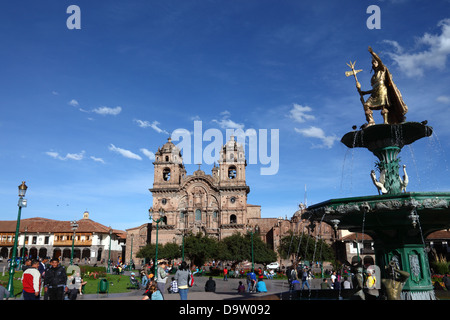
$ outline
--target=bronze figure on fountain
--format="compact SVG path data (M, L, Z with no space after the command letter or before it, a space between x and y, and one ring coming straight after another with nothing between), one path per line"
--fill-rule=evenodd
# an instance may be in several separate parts
M346 64L353 70L346 72L346 76L354 75L356 83L356 87L360 95L360 99L363 105L367 123L363 127L375 125L375 122L373 116L373 110L381 110L384 124L397 124L405 121L405 115L408 111L408 107L403 100L402 96L392 79L392 76L388 69L383 63L379 56L370 47L368 49L372 56L372 69L374 73L371 79L371 83L372 89L368 91L361 91L361 85L357 79L356 74L363 70L354 70L355 63ZM370 96L365 102L363 96L369 94Z

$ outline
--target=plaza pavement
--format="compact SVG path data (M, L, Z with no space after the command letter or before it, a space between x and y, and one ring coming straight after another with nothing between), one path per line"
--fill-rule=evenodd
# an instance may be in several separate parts
M246 279L230 278L226 282L221 278L213 278L216 283L216 292L213 293L204 291L205 282L210 278L206 276L195 277L195 282L193 287L189 288L188 300L275 300L286 299L289 295L289 286L287 280L272 280L264 279L268 292L266 293L237 293L238 282L241 280L247 289ZM87 294L77 297L77 300L141 300L143 297L144 289L137 289L130 292L113 294ZM170 284L171 275L166 284L164 295L165 300L180 300L179 294L170 294L166 291ZM321 279L313 279L311 282L311 289L319 289Z

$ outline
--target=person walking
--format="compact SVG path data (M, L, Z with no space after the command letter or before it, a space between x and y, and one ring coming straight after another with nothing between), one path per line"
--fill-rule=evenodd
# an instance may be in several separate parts
M188 293L189 289L188 283L190 275L190 272L189 267L185 261L182 261L174 277L177 282L179 294L180 294L180 300L187 300Z
M59 260L56 258L52 258L50 262L50 267L46 271L44 282L44 289L48 294L49 300L64 300L64 296L66 289L67 275L64 267L59 264Z
M224 268L223 272L224 276L223 280L226 281L228 281L227 277L228 275L228 271L227 267L224 267Z
M309 276L307 267L304 267L303 271L302 272L302 285L301 289L303 290L303 289L305 285L306 283L306 285L310 291L310 286L308 280L308 276Z
M160 262L158 267L157 270L157 287L163 297L164 297L164 293L165 287L168 277L168 276L165 270L166 266L166 264L163 260L162 262Z
M38 269L39 265L39 261L32 259L30 267L25 270L22 276L23 294L23 300L40 300L41 275Z

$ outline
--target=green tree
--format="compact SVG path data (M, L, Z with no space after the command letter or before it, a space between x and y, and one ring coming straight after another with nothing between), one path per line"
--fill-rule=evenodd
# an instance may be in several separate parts
M187 256L192 263L198 266L202 266L206 260L214 257L217 250L218 245L218 241L211 237L205 236L201 233L197 233L196 235L190 234L185 237L184 244L184 248L185 256Z
M311 236L306 234L294 235L291 230L288 235L282 238L278 250L279 255L284 259L291 258L297 260L306 260L310 261L314 259L314 261L334 261L335 257L333 249L326 242L321 239L317 239Z
M167 243L163 245L158 243L158 260L163 259L172 260L181 257L180 246L174 243ZM137 258L143 258L147 260L154 260L156 255L156 244L147 244L146 246L140 249L137 253Z
M252 261L251 238L251 233L244 234L236 233L231 236L224 238L219 245L220 249L218 254L217 259L232 261L238 263L245 260ZM277 257L276 253L265 244L260 238L258 233L253 234L253 248L254 262L265 264L276 261Z

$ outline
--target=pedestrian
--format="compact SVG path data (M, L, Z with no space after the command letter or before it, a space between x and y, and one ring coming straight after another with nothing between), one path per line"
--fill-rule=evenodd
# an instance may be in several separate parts
M374 270L370 269L368 269L367 272L368 272L368 276L366 281L367 293L367 297L370 298L377 298L379 294L378 290L376 287L377 280L374 273Z
M330 289L330 286L326 278L324 278L321 284L321 289Z
M213 277L209 277L209 279L205 284L205 292L215 292L216 288L216 284L214 280L213 281Z
M309 286L308 276L309 276L307 267L304 267L303 271L302 272L302 285L301 289L303 290L303 289L305 285L306 283L306 285L310 291L310 284Z
M10 295L10 292L4 287L0 284L0 300L4 300L5 298L7 301Z
M237 289L238 293L244 293L245 291L245 287L243 283L241 282L243 281L239 281L239 285Z
M300 283L298 279L296 279L292 281L291 286L291 291L296 293L298 299L301 298L301 287Z
M293 288L293 284L292 284L294 280L298 280L297 266L298 265L294 264L287 270L287 276L289 284L290 290L294 289Z
M22 271L25 271L32 266L31 265L32 260L30 259L26 259L23 265L22 266Z
M223 272L224 276L223 280L226 281L228 281L227 277L228 275L228 271L227 267L224 267L224 268Z
M177 281L176 281L174 277L172 277L170 287L168 288L168 292L172 294L173 293L178 293Z
M48 294L49 300L64 300L64 294L67 289L66 285L67 279L65 268L59 264L59 260L56 258L52 258L50 262L50 267L46 271L44 283L44 289Z
M256 286L256 292L260 292L263 293L267 292L267 289L265 283L263 279L259 279L259 280Z
M449 292L450 290L450 279L447 275L446 273L443 278L443 281L444 285Z
M352 289L352 287L353 287L351 282L349 281L347 276L344 277L343 288L346 289Z
M80 295L84 295L82 293L82 289L85 284L87 284L87 282L82 279L79 272L77 272L75 278L74 276L75 283L75 287Z
M255 291L256 275L254 272L254 269L250 269L252 270L248 273L247 274L247 292L253 292Z
M153 285L150 285L149 289L142 299L143 300L164 300L164 298L162 294L158 288L157 285L151 284Z
M180 300L187 300L187 299L189 288L188 284L189 278L191 274L189 268L189 267L185 261L182 261L174 277L177 282L177 284L180 296Z
M168 276L165 270L166 266L166 264L163 260L162 262L160 262L158 267L157 270L157 287L158 289L161 293L163 295Z
M334 288L334 285L337 278L336 273L336 271L333 271L331 277L331 288L335 289Z
M40 300L41 275L38 269L39 265L39 261L32 259L30 267L25 270L22 276L23 296L24 300Z

